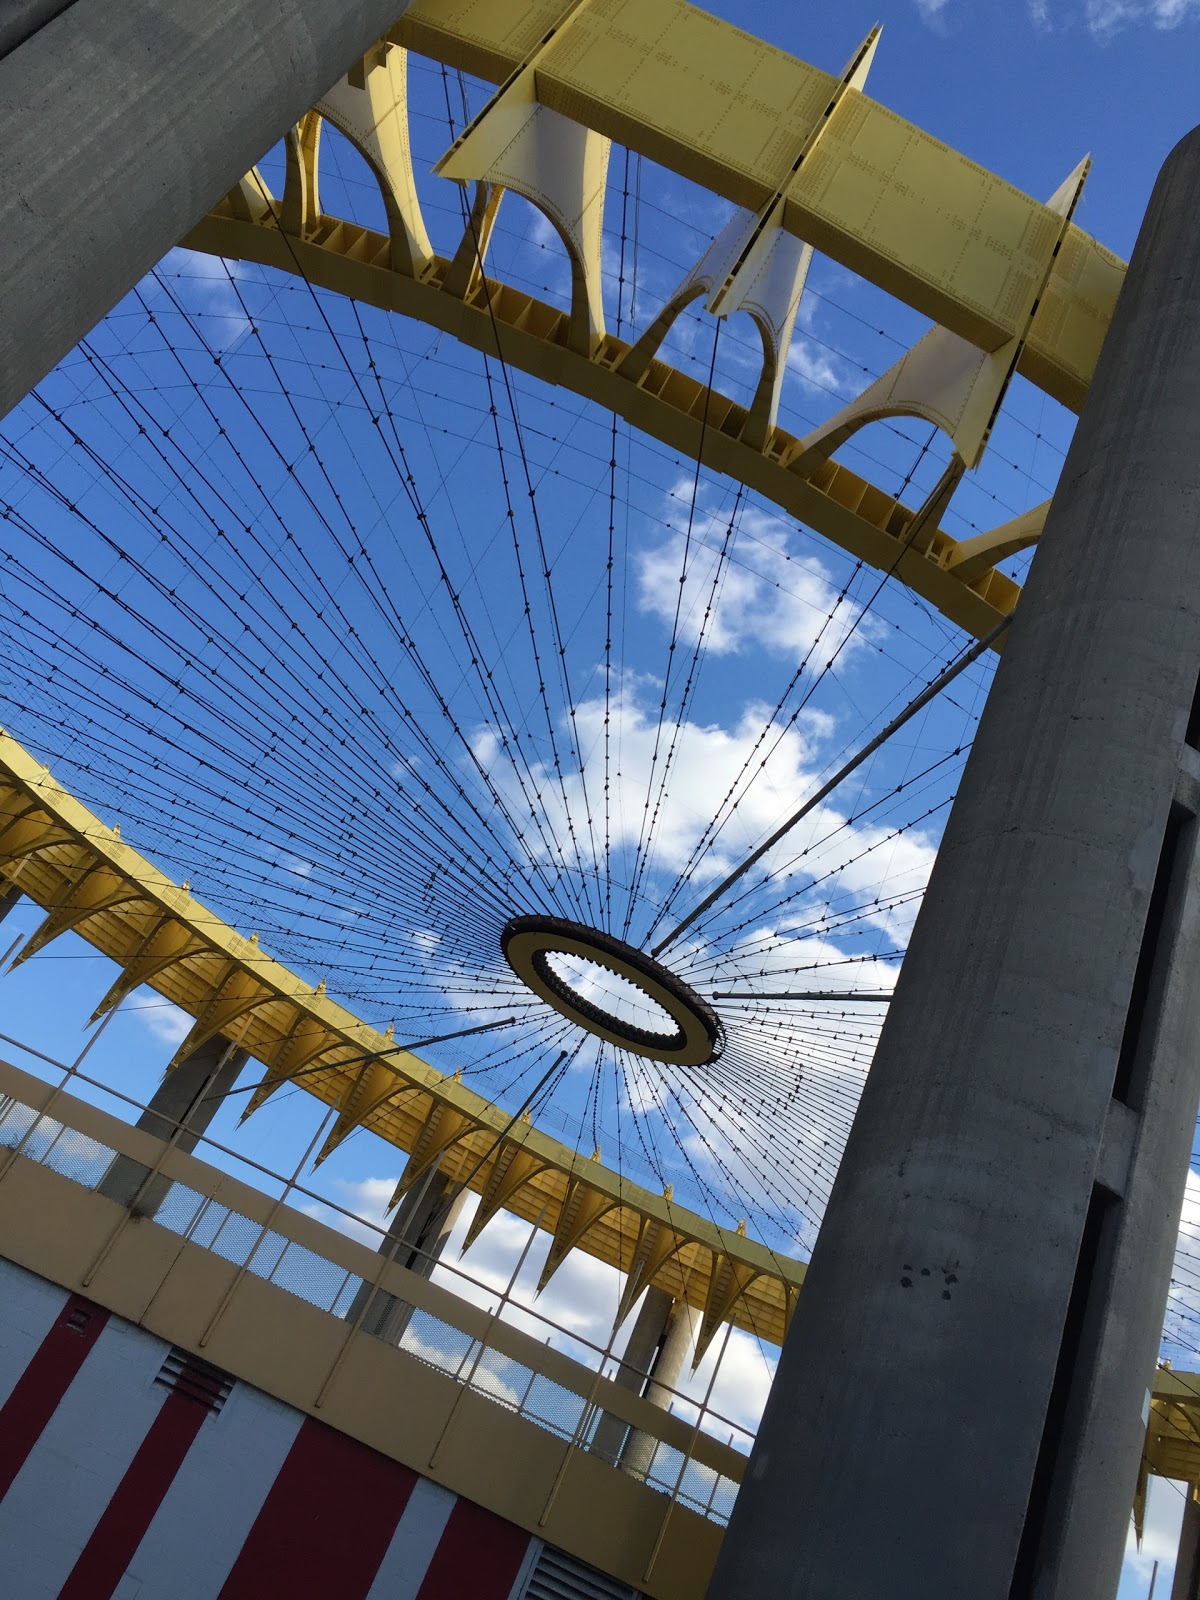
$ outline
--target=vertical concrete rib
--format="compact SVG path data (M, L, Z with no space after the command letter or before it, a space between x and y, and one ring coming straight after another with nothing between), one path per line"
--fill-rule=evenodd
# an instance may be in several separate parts
M712 1600L890 1599L1097 1600L1113 1592L1137 1466L1137 1437L1180 1204L1197 1095L1200 1024L1194 818L1187 795L1200 651L1200 129L1169 157L1155 189L1095 377L941 848L709 1594ZM1092 1437L1105 1443L1095 1471L1074 1453Z
M685 1300L672 1300L668 1308L662 1336L650 1372L650 1381L645 1385L644 1398L665 1410L670 1410L675 1398L673 1391L677 1386L687 1360L694 1348L698 1315ZM623 1470L644 1479L652 1466L660 1442L653 1435L637 1430L632 1430L621 1453L620 1464Z
M1174 1577L1170 1600L1200 1600L1200 1506L1189 1494L1185 1505Z
M174 1140L174 1148L186 1154L192 1152L223 1104L249 1057L219 1033L196 1050L166 1075L135 1125L165 1141ZM98 1192L127 1206L135 1203L140 1214L153 1218L166 1196L171 1180L160 1174L146 1184L149 1169L129 1156L118 1155L96 1188Z
M404 11L407 0L219 0L76 0L63 11L25 1L14 13L9 52L0 61L0 280L0 417L39 381Z
M424 1278L431 1278L463 1208L467 1191L454 1183L435 1166L414 1184L401 1199L379 1244L379 1253ZM371 1297L361 1326L368 1332L390 1343L399 1344L412 1316L412 1306L381 1289L373 1291L365 1282L346 1313L347 1321L357 1321L364 1302Z

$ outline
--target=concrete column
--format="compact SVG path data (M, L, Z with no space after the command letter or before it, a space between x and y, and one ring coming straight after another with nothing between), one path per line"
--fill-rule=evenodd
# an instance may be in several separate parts
M466 1201L466 1190L459 1189L437 1168L413 1185L398 1204L378 1250L419 1276L430 1278ZM381 1289L374 1296L361 1325L365 1330L389 1343L398 1344L411 1317L412 1306ZM347 1320L355 1320L370 1289L364 1284L347 1311Z
M17 0L0 38L8 52L0 61L0 316L0 415L4 414L48 372L404 11L407 0L154 0L77 0L54 15L55 4Z
M190 1154L222 1105L224 1093L233 1086L247 1060L247 1052L237 1048L219 1034L200 1047L165 1077L135 1126L168 1141L179 1131L174 1148ZM135 1204L140 1215L154 1217L172 1181L160 1175L143 1188L149 1169L130 1157L118 1156L97 1187L97 1191L126 1205Z
M710 1600L842 1600L849 1595L894 1600L1106 1600L1116 1589L1200 1086L1200 914L1195 810L1200 807L1197 700L1200 654L1200 129L1182 142L1163 168L942 844L711 1586Z
M1171 1600L1200 1600L1200 1507L1191 1493L1186 1501L1171 1596Z
M679 1382L684 1366L694 1347L697 1315L685 1300L671 1300L666 1324L651 1370L651 1377L643 1392L644 1398L664 1410L669 1410L675 1397L672 1392ZM620 1464L623 1470L644 1480L651 1466L659 1441L652 1435L635 1429L630 1434L621 1453Z
M4 0L0 10L0 59L30 38L44 25L69 7L75 0Z
M665 1291L650 1286L643 1297L614 1380L619 1386L639 1396L643 1394L667 1334L675 1299ZM599 1419L590 1450L616 1465L632 1429L624 1420L606 1412Z

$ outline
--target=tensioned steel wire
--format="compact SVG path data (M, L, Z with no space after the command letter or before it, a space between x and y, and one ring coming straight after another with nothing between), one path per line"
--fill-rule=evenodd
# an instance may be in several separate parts
M463 986L465 988L470 987L478 989L478 973L472 973L469 978L464 979ZM164 752L164 756L160 757L154 769L155 773L161 774L164 768L167 764ZM278 811L283 800L283 792L281 788L274 797L274 810ZM25 469L28 476L36 482L37 476L36 468L32 468L27 464ZM719 1083L713 1088L709 1090L710 1094L721 1095L723 1091L723 1086ZM680 1112L681 1117L685 1119L690 1115L688 1104L685 1102ZM114 587L110 587L108 592L113 599L120 599L119 591ZM124 565L129 565L138 566L137 561L132 561L126 552ZM71 687L71 699L79 693L79 686L75 685ZM152 706L157 697L152 694L147 697ZM213 819L215 823L220 820L219 813L213 812ZM47 641L44 637L39 643L43 648L47 645ZM161 727L161 708L158 708L158 716L159 724ZM202 704L199 694L195 694L194 698ZM276 737L276 747L283 742ZM309 891L301 889L298 892L303 895ZM148 780L148 786L152 786L153 780ZM243 629L246 626L243 612ZM709 1144L709 1150L712 1150L712 1144L710 1139ZM347 940L342 940L343 945L350 942ZM268 897L262 896L260 903ZM245 603L239 597L239 604ZM736 1062L737 1058L734 1056L731 1060ZM182 771L179 771L177 775L182 776ZM162 630L158 630L162 639ZM213 709L210 702L209 709ZM290 894L288 899L291 900L292 896ZM96 593L100 592L99 586ZM147 729L151 726L147 723ZM65 645L58 648L65 648ZM293 890L292 895L297 891ZM470 954L474 952L464 952ZM43 487L49 487L44 484ZM145 627L144 621L142 626ZM246 707L242 709L250 709Z
M639 937L688 908L964 647L914 599L731 484L580 401L541 389L499 360L262 269L177 258L144 283L5 427L0 487L6 534L0 593L7 629L3 721L126 836L267 948L408 1039L460 1034L427 1054L514 1111L562 1049L575 1054L538 1112L619 1168L790 1253L812 1242L884 1010L854 995L890 989L989 672L980 664L679 944L671 968L700 991L738 990L721 1008L728 1044L718 1061L676 1070L566 1029L501 959L500 932L513 914L539 911ZM628 337L657 313L681 254L659 207L661 175L615 156L609 215L610 322ZM551 254L506 198L486 265L499 279L546 282ZM673 336L722 383L745 382L746 342L736 320L720 327L691 318ZM930 476L920 439L892 435L897 482ZM326 131L322 194L335 213L348 149ZM436 72L416 116L446 144L444 77ZM462 226L457 196L443 183L438 246L451 251ZM835 396L809 383L784 395L815 411ZM878 368L879 332L863 317L864 367ZM769 989L834 997L772 1002ZM512 1015L508 1030L461 1036Z

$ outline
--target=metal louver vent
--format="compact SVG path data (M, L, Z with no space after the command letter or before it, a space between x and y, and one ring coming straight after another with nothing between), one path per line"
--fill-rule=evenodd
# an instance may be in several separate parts
M638 1592L610 1576L563 1552L548 1546L544 1546L530 1575L521 1600L642 1600Z
M71 1331L77 1334L85 1333L97 1309L94 1305L78 1296L73 1296L64 1309L65 1325Z
M215 1415L219 1413L231 1391L235 1380L228 1374L190 1353L173 1346L154 1381L172 1392L203 1406Z

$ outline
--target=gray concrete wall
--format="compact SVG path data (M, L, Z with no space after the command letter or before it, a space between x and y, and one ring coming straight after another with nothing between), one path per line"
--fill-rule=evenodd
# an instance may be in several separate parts
M0 59L31 37L46 23L67 9L76 0L0 0Z
M0 416L43 377L404 11L407 0L202 0L77 0L50 21L36 5L14 12L13 41L35 23L43 23L0 61L0 251Z
M712 1600L970 1597L974 1600L1101 1600L1113 1593L1137 1464L1136 1436L1154 1351L1144 1329L1162 1316L1162 1266L1175 1236L1197 1089L1200 1000L1194 930L1184 909L1196 823L1170 827L1200 666L1200 132L1175 150L1158 184L932 876L711 1588ZM1079 1472L1071 1441L1103 1439L1102 1482ZM1133 1195L1143 1137L1158 1174L1129 1210L1112 1188ZM1166 1111L1142 1115L1158 1095L1171 1103L1183 1137L1165 1138ZM1067 1554L1093 1544L1090 1574ZM1172 968L1182 982L1168 995L1161 981Z

